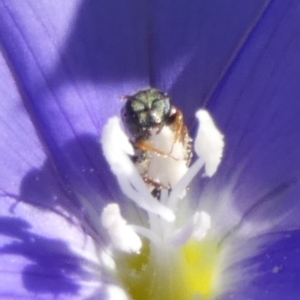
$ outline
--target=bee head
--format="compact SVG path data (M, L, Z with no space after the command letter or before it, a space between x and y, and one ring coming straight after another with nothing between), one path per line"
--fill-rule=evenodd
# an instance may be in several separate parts
M127 100L122 110L122 120L126 128L134 137L138 137L138 135L142 135L143 130L145 132L149 129L160 126L164 125L170 115L170 97L165 93L153 88L147 88L149 89L142 90L131 96L127 97Z

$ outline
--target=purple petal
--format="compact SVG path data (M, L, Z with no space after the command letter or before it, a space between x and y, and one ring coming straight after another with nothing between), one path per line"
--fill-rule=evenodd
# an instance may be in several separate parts
M252 258L242 262L244 267L249 269L253 274L253 266L257 266L257 270L255 273L255 277L250 280L241 281L238 291L232 291L226 295L220 298L220 300L260 299L267 300L279 299L294 300L299 297L299 290L300 280L299 275L300 263L298 258L300 250L300 237L299 229L295 231L283 232L261 237L260 239L266 239L273 240L273 243L263 248L259 254ZM255 243L255 239L249 242Z
M1 208L4 217L0 217L1 235L8 238L1 240L1 267L8 261L7 268L1 271L11 275L0 290L9 294L17 272L22 269L14 297L28 291L53 296L58 294L79 296L78 278L90 278L81 266L87 264L69 245L73 245L84 252L83 234L69 216L78 213L76 207L82 198L91 202L96 215L103 203L118 192L113 180L101 155L98 143L99 132L107 117L120 111L119 96L151 83L167 89L172 88L176 102L185 102L188 115L209 97L223 75L230 70L209 105L227 136L227 152L220 176L215 179L225 185L229 183L224 178L233 173L239 163L242 169L239 183L234 190L233 199L240 200L240 210L250 212L249 218L262 218L269 210L276 217L297 199L299 161L297 157L299 140L298 115L299 78L298 7L297 2L274 2L268 7L268 2L254 1L245 9L245 3L235 0L224 6L215 1L199 4L192 1L183 5L154 3L155 12L159 12L152 29L158 36L142 35L148 30L147 7L138 1L131 6L121 0L117 5L100 1L38 2L9 0L0 2L0 33L2 45L13 76L5 68L3 76L9 78L1 83L1 96L7 83L9 95L4 97L1 121L3 140L7 140L8 133L13 137L7 144L2 143L1 173L3 196L9 197ZM54 213L36 211L34 215L27 203L51 208ZM50 232L53 227L63 228L62 232ZM243 43L247 32L252 33L247 43ZM14 208L15 198L24 202ZM275 208L272 202L274 192L277 197ZM281 243L272 247L276 252ZM47 150L47 160L41 145ZM257 203L264 203L253 211ZM149 52L157 53L150 59ZM266 284L272 279L266 276ZM259 296L260 290L252 294ZM234 55L241 49L240 56ZM40 142L34 130L38 131ZM93 249L86 252L93 254Z
M300 5L298 1L273 1L252 34L217 91L208 106L214 114L226 136L226 153L219 173L212 188L220 190L231 187L231 199L244 216L236 228L236 234L250 223L254 230L250 235L267 230L268 234L249 239L248 246L253 245L257 239L263 240L266 246L246 261L241 262L237 267L252 268L250 272L256 276L252 279L246 278L235 292L231 293L223 299L286 299L291 300L299 298L299 270L298 255L300 250L299 239L299 197L300 187L299 183L300 167L300 125L299 121L300 107L300 87L298 81L300 74L300 61L299 57L300 45L300 23L299 19Z
M175 2L171 1L155 1L151 11L153 15L151 22L152 35L149 37L152 56L152 83L164 90L170 90L175 102L186 114L188 124L196 123L194 119L195 111L205 104L208 100L232 61L244 44L248 36L256 25L270 1L246 1L230 0L225 3L219 0L201 1L193 0L184 2L179 1Z
M62 189L49 162L45 164L46 156L33 125L24 106L17 86L4 58L0 55L0 74L1 78L0 91L1 95L0 124L1 141L0 146L0 193L1 197L0 218L0 298L11 299L31 299L38 294L44 299L54 299L59 295L64 299L82 299L83 295L92 294L97 287L96 283L101 281L97 277L96 255L93 242L83 230L82 225L71 215L80 213L72 201L71 197ZM92 281L96 282L94 287L86 284ZM90 270L85 269L88 265Z
M225 185L239 172L239 177L233 189L232 197L242 212L248 211L250 218L263 220L268 217L275 220L292 208L296 214L299 210L298 198L300 167L299 153L300 149L300 125L299 121L300 107L300 87L297 79L300 75L300 60L298 54L300 50L299 3L295 1L286 2L274 1L266 12L263 18L256 28L214 97L209 105L226 136L226 153L220 176L217 180ZM294 226L299 226L299 222L295 219ZM291 218L287 218L287 223L291 223Z
M112 195L115 188L106 184L101 178L112 178L102 157L98 141L102 125L110 115L118 112L122 103L119 98L125 91L129 92L138 80L140 85L144 80L131 78L122 84L113 82L115 79L108 82L93 77L91 82L81 81L77 76L80 72L72 66L84 65L85 61L78 60L78 55L84 59L93 53L83 53L77 49L95 50L94 45L86 45L78 35L81 30L76 18L78 11L94 12L93 6L81 7L81 2L74 2L67 4L59 4L48 1L36 3L29 1L3 1L0 5L0 31L6 55L19 88L24 95L23 99L32 119L52 162L56 163L56 168L64 182L65 189L90 200L96 206ZM92 26L93 30L89 33L93 42L99 32L98 26ZM124 62L127 67L132 63L130 57ZM76 50L70 53L63 49L69 47ZM109 73L109 68L102 68L103 74ZM130 22L131 18L128 14L125 19ZM88 14L81 22L87 22ZM138 72L142 66L138 64ZM120 64L113 60L116 66ZM132 52L132 59L136 59ZM106 55L110 52L107 48ZM90 62L89 66L95 66ZM64 50L69 53L63 54ZM81 33L86 36L85 32Z
M41 166L46 157L36 133L35 129L20 98L18 88L4 58L0 52L0 74L1 80L0 89L1 99L0 120L1 150L0 162L1 166L0 171L0 183L1 191L12 195L17 195L22 179L30 169L37 168Z

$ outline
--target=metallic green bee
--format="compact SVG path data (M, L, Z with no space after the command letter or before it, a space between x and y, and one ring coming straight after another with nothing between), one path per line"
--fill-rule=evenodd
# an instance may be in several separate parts
M187 169L190 163L192 155L191 146L191 140L184 122L182 112L178 109L170 104L170 95L153 88L142 90L131 96L126 97L126 102L121 112L122 121L135 151L135 155L132 159L145 182L153 189L157 191L161 189L171 189L183 175L179 174L174 176L181 169L179 173L183 172L183 165Z

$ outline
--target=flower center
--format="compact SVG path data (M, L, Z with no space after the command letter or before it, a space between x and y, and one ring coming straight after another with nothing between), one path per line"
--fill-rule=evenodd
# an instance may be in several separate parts
M220 287L219 284L221 260L220 257L220 250L216 241L211 238L207 238L199 242L195 240L190 241L182 247L178 248L169 248L169 247L149 245L149 243L145 242L140 255L126 254L117 255L116 264L118 266L117 275L128 293L134 299L152 300L153 299L162 300L213 299L218 295Z
M115 117L109 120L103 131L102 140L103 152L125 195L147 213L147 219L142 223L150 225L131 224L123 218L119 205L115 203L108 204L102 214L102 225L106 229L111 241L111 250L116 267L115 271L124 288L133 299L157 299L173 299L177 300L196 299L213 299L219 292L219 278L221 262L221 249L219 245L219 239L215 237L211 230L212 225L210 215L204 211L193 212L191 208L187 207L184 213L181 206L182 200L186 203L188 199L182 199L187 187L196 174L203 168L205 175L210 177L214 175L221 160L224 144L222 135L215 126L210 116L206 111L200 110L196 115L200 123L194 146L198 158L190 168L183 171L180 163L180 158L164 157L158 153L154 153L155 161L151 176L160 180L168 180L168 184L171 188L171 192L162 191L159 200L152 196L149 188L134 165L130 157L134 152L133 148L121 126L119 118ZM160 137L155 140L155 147L159 148L161 144ZM167 165L169 168L160 168L159 165ZM171 176L172 172L181 176ZM171 134L162 130L162 134ZM172 182L171 178L176 178Z

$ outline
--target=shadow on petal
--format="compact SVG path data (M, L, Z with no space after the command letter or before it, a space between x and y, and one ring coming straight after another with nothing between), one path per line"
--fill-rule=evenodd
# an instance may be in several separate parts
M103 83L106 82L123 82L125 78L129 81L138 78L147 78L148 68L147 19L148 14L146 1L135 1L126 2L122 1L108 2L104 0L89 0L83 1L74 20L74 25L65 43L61 56L61 60L56 67L52 78L60 83L73 77L76 80L90 80Z
M61 151L61 155L57 154L57 159L54 167L52 161L47 160L40 169L31 169L22 180L19 199L24 202L42 209L50 210L62 216L68 220L75 223L79 222L79 226L83 226L84 230L98 240L101 234L100 217L103 207L110 202L119 202L125 199L117 183L116 179L111 172L102 153L100 144L96 137L87 135L83 135L65 145Z
M100 263L95 256L95 246L100 248L105 246L104 238L101 234L100 221L100 212L105 204L112 199L112 195L118 195L119 188L103 157L97 137L83 135L63 146L54 165L51 159L46 160L40 168L33 168L22 178L19 196L7 195L1 209L7 208L0 218L0 242L1 272L7 272L5 282L16 282L19 276L23 290L16 292L8 287L8 293L25 293L24 289L37 295L48 293L59 296L72 295L76 298L87 290L95 293L97 298L106 294L106 283L111 281L109 276L104 272L100 271ZM10 258L8 266L2 263ZM94 237L93 242L89 236Z
M0 249L1 255L14 255L26 257L30 261L22 271L22 275L24 287L29 291L36 293L49 293L54 294L65 293L78 294L80 287L80 283L77 279L86 279L91 277L91 273L87 272L84 267L87 263L70 249L64 241L57 239L50 239L30 232L31 225L21 218L9 217L0 217L0 235L13 238L13 241L4 245Z

